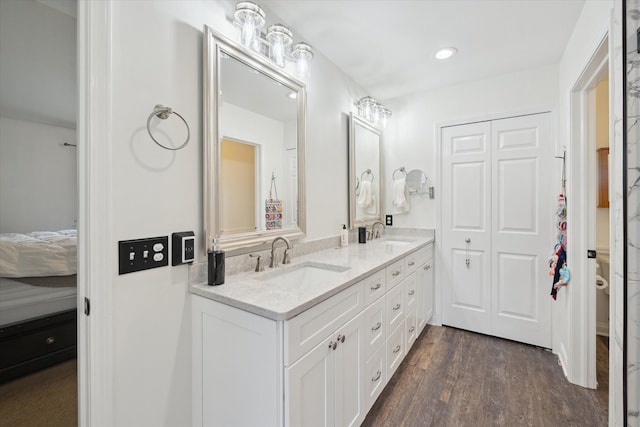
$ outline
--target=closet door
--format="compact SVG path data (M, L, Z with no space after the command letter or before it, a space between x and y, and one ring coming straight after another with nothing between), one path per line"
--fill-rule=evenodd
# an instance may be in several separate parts
M443 239L441 243L443 258L443 323L452 326L487 334L491 334L491 289L490 285L491 259L491 189L490 122L477 123L444 128L442 132L442 213Z
M550 295L551 279L548 275L548 262L553 246L553 199L560 185L553 185L554 152L550 113L546 113L499 120L491 122L492 140L492 220L493 226L492 247L492 323L493 335L547 348L551 347L551 299Z
M551 301L549 294L551 285L547 264L554 242L553 204L558 186L553 185L553 143L550 113L546 113L450 127L442 129L442 155L443 201L442 205L443 309L443 324L545 347L551 347L550 309Z

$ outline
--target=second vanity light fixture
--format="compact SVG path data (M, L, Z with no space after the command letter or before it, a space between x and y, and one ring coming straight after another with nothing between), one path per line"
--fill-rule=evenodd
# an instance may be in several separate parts
M356 104L358 108L358 114L366 120L375 126L379 126L385 128L388 120L392 114L391 110L383 105L377 100L369 95L360 99Z
M239 28L239 42L244 46L266 56L275 64L284 69L289 61L295 63L294 74L301 81L308 83L310 76L310 64L313 57L313 49L308 43L300 42L292 45L293 37L291 30L281 23L268 26L264 36L261 31L266 21L266 15L263 9L255 3L248 1L241 1L235 5L234 24Z

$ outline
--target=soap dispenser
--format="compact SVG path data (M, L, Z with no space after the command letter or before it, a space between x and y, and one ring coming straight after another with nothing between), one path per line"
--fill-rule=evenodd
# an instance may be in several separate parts
M349 232L347 229L345 224L343 224L340 233L340 247L344 247L348 246L349 242Z
M219 285L224 284L225 278L225 252L221 250L218 244L216 239L214 239L213 246L208 252L208 285Z

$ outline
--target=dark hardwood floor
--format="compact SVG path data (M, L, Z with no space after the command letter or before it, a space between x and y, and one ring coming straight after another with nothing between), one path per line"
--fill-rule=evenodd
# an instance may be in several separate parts
M608 381L602 380L599 371L600 390L590 390L568 383L558 362L557 356L543 349L510 341L446 327L427 326L365 419L362 426L606 426L608 421L607 406L607 393ZM599 357L599 364L608 368L608 356ZM598 345L600 351L606 343L599 336Z

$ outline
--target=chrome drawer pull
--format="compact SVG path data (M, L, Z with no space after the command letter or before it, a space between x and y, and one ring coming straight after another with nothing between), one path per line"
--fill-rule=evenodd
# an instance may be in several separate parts
M416 262L412 261L408 263L408 266L412 266L416 264L414 263Z
M429 271L431 267L430 265L426 265L424 268L424 270L428 271L428 269Z
M392 272L392 276L395 276L393 277L400 275L401 273L402 272L395 270L397 271Z
M329 348L333 350L336 350L337 346L337 343L336 343L332 341L329 344Z
M373 286L372 285L370 289L373 291L373 290L377 290L381 288L381 283L377 283L377 284Z
M412 291L409 291L408 295L411 296L415 294L415 290L410 290Z
M381 322L377 322L375 326L371 328L372 331L376 331L380 329L381 325Z
M338 341L342 343L344 343L345 340L345 336L341 334L339 334L337 338L337 342Z
M376 374L377 375L370 380L373 382L375 382L379 380L381 376L381 372L379 369Z
M409 330L410 333L412 333L415 329L414 325L413 327L412 325Z
M402 346L398 345L394 348L393 352L394 354L399 352L401 348L401 347Z
M396 304L393 308L394 311L398 311L396 310L400 309L401 305L400 304Z
M55 337L51 336L52 337L48 337L45 341L46 344L49 345L54 343L55 341Z

